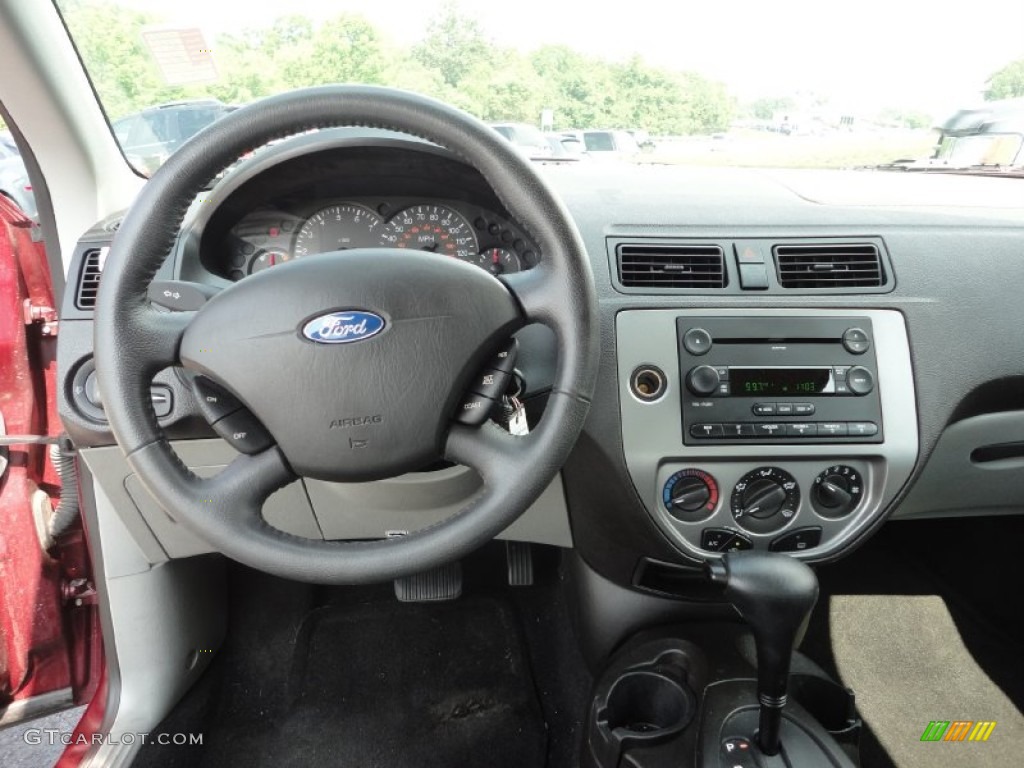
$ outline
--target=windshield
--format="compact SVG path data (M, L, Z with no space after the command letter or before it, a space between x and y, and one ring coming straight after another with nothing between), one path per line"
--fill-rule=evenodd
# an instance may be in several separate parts
M974 35L959 21L921 3L866 0L844 14L829 4L802 0L777 3L731 2L700 4L657 2L627 6L520 0L513 4L468 0L313 0L222 2L195 0L56 0L128 160L145 173L151 172L193 134L241 105L293 88L337 82L382 84L415 91L452 103L487 122L527 154L538 159L611 159L617 162L812 168L849 168L895 164L1024 163L1015 136L992 151L993 140L948 142L941 129L951 115L996 104L1001 115L1024 100L1024 54L1018 30L1024 29L1024 4L1017 0L991 0L984 16L1000 20Z

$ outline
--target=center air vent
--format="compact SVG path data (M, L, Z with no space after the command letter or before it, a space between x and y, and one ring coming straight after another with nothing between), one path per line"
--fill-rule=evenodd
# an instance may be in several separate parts
M774 251L779 282L783 288L798 289L827 289L876 288L885 285L886 279L878 247L869 243L854 244L808 244L776 245Z
M95 307L101 273L107 249L92 249L85 252L81 274L75 297L75 304L78 309L91 310Z
M717 245L633 244L620 244L617 249L619 282L627 288L677 289L723 289L727 283L723 249Z

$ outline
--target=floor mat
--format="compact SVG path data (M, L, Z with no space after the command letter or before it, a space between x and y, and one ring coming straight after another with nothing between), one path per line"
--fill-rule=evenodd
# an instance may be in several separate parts
M365 768L448 768L452 766L543 767L546 745L544 720L512 608L498 600L466 598L449 604L423 605L382 602L320 608L309 614L300 629L286 689L288 702L275 716L238 719L210 731L202 765L291 766L332 765Z
M1020 745L1024 743L1024 718L1006 694L991 680L969 652L943 599L934 595L838 595L831 598L829 609L833 651L841 680L856 691L860 713L891 758L901 768L977 768L1014 767L1021 765ZM954 742L921 742L921 737L929 721L995 721L997 725L986 743Z

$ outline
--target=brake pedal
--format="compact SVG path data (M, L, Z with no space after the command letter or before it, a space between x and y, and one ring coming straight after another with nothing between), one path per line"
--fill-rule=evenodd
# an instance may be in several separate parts
M462 593L462 572L461 563L457 561L433 569L394 580L395 597L402 602L434 602L458 599Z
M534 578L532 554L532 547L530 543L506 541L506 550L508 570L508 581L511 586L531 586L534 582Z

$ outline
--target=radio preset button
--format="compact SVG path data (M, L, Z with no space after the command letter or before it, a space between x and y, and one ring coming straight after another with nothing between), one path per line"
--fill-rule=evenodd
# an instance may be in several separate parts
M842 342L845 349L852 354L863 354L869 350L871 342L866 332L859 328L850 328L845 331L842 338Z
M785 436L787 431L785 424L771 423L761 423L753 425L756 435L762 437L775 438Z
M753 415L762 416L774 415L776 412L776 403L759 403L752 406Z
M684 333L683 340L683 346L692 355L699 356L707 353L712 348L712 338L708 331L702 328L691 328Z
M706 439L721 438L723 435L723 428L721 424L695 424L690 427L690 433L692 437Z
M797 415L811 415L815 413L815 405L808 403L795 403L793 406L794 410L792 411Z
M755 424L747 423L730 423L722 425L725 438L751 438L757 435Z
M787 430L786 434L790 437L804 438L811 437L816 437L818 434L817 424L813 423L793 423L786 425Z
M825 422L817 424L819 437L838 436L847 436L848 432L846 422Z
M848 432L849 436L874 436L878 434L878 425L873 422L848 422Z
M869 370L863 367L855 366L848 371L847 378L847 382L850 392L856 395L861 396L868 394L874 389L874 381L873 376Z

